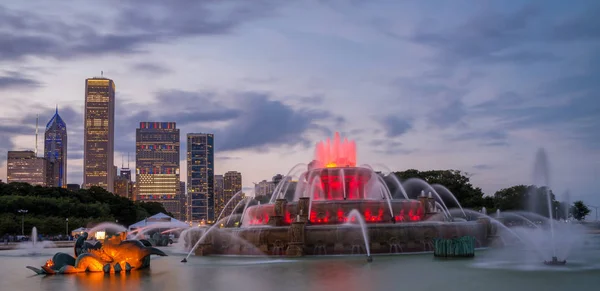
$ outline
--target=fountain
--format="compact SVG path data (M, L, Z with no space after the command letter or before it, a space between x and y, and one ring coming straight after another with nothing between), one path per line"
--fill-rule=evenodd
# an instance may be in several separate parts
M407 185L422 191L411 199L402 183L392 174L385 175L375 172L369 165L357 166L355 142L341 138L337 132L333 139L319 142L316 147L314 160L300 173L302 164L295 165L276 187L269 204L247 206L240 217L225 217L220 220L235 220L235 224L215 225L203 231L189 230L181 234L188 253L184 263L192 253L200 256L226 254L231 255L253 255L257 253L250 245L267 255L284 255L293 257L309 255L336 254L354 254L359 246L364 245L369 262L372 254L399 253L433 251L433 238L446 239L470 236L482 246L487 246L494 235L491 219L486 216L470 220L452 193L439 184L434 187L419 179L411 179ZM460 219L453 218L445 201L458 205ZM350 222L359 222L362 228L348 227ZM446 201L439 195L438 190L442 192ZM396 189L391 192L388 183ZM235 236L235 240L227 239Z
M55 247L54 243L50 241L38 241L38 235L37 228L34 226L32 229L30 237L30 241L22 242L17 245L17 248L25 251L29 254L35 254L39 253L42 249Z
M540 148L537 152L534 167L534 184L540 186L544 186L545 191L544 192L547 204L549 217L549 223L551 236L552 258L550 261L544 261L544 265L562 265L566 264L566 260L559 261L556 254L556 243L554 226L553 209L551 196L550 191L550 180L548 160L547 155L544 149ZM535 207L536 200L534 195L531 195L533 203L532 202L532 207Z

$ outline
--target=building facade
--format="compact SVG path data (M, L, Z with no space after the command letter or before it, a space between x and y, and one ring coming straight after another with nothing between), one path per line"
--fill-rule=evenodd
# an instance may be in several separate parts
M277 184L272 181L263 180L258 183L255 184L255 196L270 196L273 192L274 191Z
M176 122L140 122L140 128L136 129L136 172L137 200L157 202L161 203L167 211L171 212L176 217L180 217L180 204L178 195L180 184L180 131L176 127Z
M28 183L33 185L46 186L46 159L36 156L34 151L8 151L7 168L7 183L17 182Z
M187 136L187 191L189 206L189 220L195 222L205 221L207 223L213 223L215 218L214 181L214 134L190 133Z
M224 176L222 175L215 175L214 178L214 187L215 213L215 217L216 219L221 212L222 212L226 202L225 200L224 191Z
M178 219L182 221L187 221L188 219L188 214L186 210L187 208L187 200L186 189L186 185L184 181L180 181L178 190L179 206L180 206L179 213L180 213L179 218L175 217Z
M223 213L222 217L226 217L232 214L235 207L243 198L245 196L241 194L233 198L237 193L242 191L242 176L240 172L234 171L229 171L224 174L223 183L223 195L226 206Z
M114 194L134 200L133 195L133 184L131 180L131 170L128 168L121 168L119 175L115 176L114 187Z
M59 187L66 188L67 184L67 130L66 125L58 113L58 107L55 114L51 119L46 126L44 138L44 156L46 160L46 186L51 187Z
M114 168L114 143L115 109L115 85L112 80L104 78L91 78L86 80L85 97L84 128L84 176L83 187L88 188L92 186L98 186L103 188L110 192L114 192L114 179L116 175Z

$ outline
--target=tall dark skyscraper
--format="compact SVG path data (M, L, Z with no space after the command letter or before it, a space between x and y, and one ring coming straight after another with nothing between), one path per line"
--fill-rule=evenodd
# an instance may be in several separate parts
M224 174L223 183L223 199L224 203L223 208L230 200L234 199L229 204L224 210L222 217L226 217L232 214L233 210L238 203L242 200L244 195L239 195L234 198L235 195L242 190L242 176L240 172L234 171L229 171Z
M199 222L203 220L208 223L214 222L215 216L214 179L214 134L190 133L187 136L187 192L190 210L189 211L190 215L189 219L194 222Z
M140 122L140 128L136 129L136 172L137 200L159 202L178 219L181 219L181 213L179 196L180 192L180 131L176 127L176 122Z
M58 113L58 107L55 114L47 124L45 131L44 154L46 161L46 186L51 187L61 187L66 188L67 184L67 130L66 125Z
M86 80L85 96L84 139L84 179L83 184L84 188L88 188L92 186L99 186L111 192L114 192L114 181L116 174L114 164L114 137L115 115L115 85L112 80L104 78L92 78Z

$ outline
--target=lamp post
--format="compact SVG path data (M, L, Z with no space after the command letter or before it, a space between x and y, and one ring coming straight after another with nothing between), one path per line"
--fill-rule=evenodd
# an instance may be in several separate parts
M68 224L69 219L67 217L66 220L66 229L67 241L69 237Z
M19 209L18 212L22 214L22 234L24 237L24 215L29 212L27 211L29 210L23 209Z

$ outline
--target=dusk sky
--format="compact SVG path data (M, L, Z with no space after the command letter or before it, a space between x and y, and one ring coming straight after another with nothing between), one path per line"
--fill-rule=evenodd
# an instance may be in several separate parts
M185 135L189 132L215 133L215 174L235 170L242 172L244 187L312 160L314 144L338 131L357 142L359 164L370 164L376 169L456 169L471 173L472 182L490 196L500 189L518 184L531 184L535 152L545 146L549 157L552 188L559 196L569 189L572 197L600 207L600 95L600 1L592 1L372 1L229 1L217 0L75 1L5 1L0 2L0 179L6 180L6 151L34 148L35 116L39 113L41 129L53 115L56 103L69 131L69 183L82 183L84 80L101 74L116 81L116 165L121 166L121 155L135 154L135 130L141 121L175 121L181 130L182 177L185 181Z

